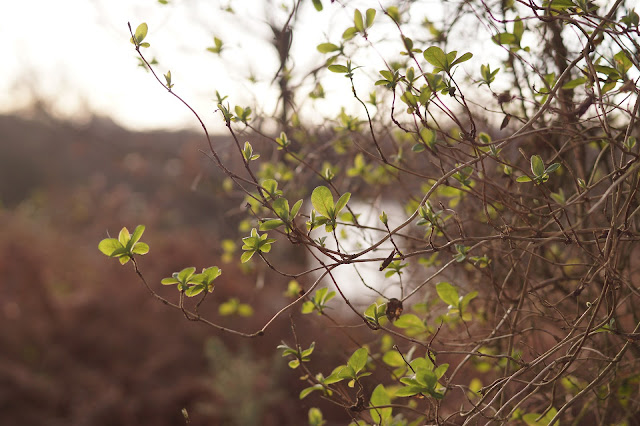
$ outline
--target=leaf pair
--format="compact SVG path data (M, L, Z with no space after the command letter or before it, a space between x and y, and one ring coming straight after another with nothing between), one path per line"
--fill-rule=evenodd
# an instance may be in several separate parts
M457 51L453 51L446 53L440 48L436 46L431 46L424 51L423 56L429 63L435 67L432 73L437 73L444 71L449 74L453 67L472 58L473 54L468 52L457 58Z
M313 352L315 347L315 342L312 342L309 348L302 350L298 350L290 347L284 343L277 346L277 349L282 349L283 351L282 357L292 356L295 358L288 362L289 368L295 369L299 367L302 362L310 362L310 356Z
M356 9L354 12L354 26L348 28L344 32L342 36L344 40L349 40L353 38L356 34L360 33L363 37L367 38L367 30L372 27L376 14L376 10L372 9L367 9L364 18L360 10Z
M316 211L321 216L316 216L312 210L312 217L309 223L310 229L313 229L318 226L325 225L325 230L329 232L333 231L337 224L337 217L341 210L345 207L349 200L351 195L349 192L344 193L335 203L330 189L324 186L319 186L314 189L311 196L311 201Z
M143 255L149 252L149 246L145 243L139 241L145 229L144 225L138 225L135 229L133 234L130 234L126 227L122 228L119 234L118 239L112 238L103 239L98 246L99 250L104 254L110 257L118 258L121 264L125 264L135 255Z
M449 315L457 315L465 321L471 320L471 314L465 311L470 302L478 295L477 291L470 292L463 297L460 296L457 288L447 282L441 282L436 285L436 290L441 300L445 303L449 305Z
M137 47L143 47L145 48L150 47L150 44L146 42L143 42L148 32L148 25L145 23L141 23L136 29L134 36L129 41Z
M161 280L161 284L166 285L177 285L178 290L185 293L189 298L197 295L204 291L208 293L212 292L214 286L213 281L223 273L216 265L202 270L203 273L195 274L196 267L188 267L178 272L174 272L171 277L168 277Z
M350 380L348 384L349 387L354 387L356 380L366 376L371 375L371 373L363 371L366 365L368 358L368 352L366 348L360 348L353 353L346 365L342 365L335 368L333 371L324 381L325 385L336 383L346 379Z
M288 200L284 198L277 198L272 204L273 210L279 218L277 219L268 219L261 223L259 229L261 231L266 231L278 228L283 225L286 225L286 232L291 232L292 228L292 222L297 215L304 201L301 199L296 202L290 210Z
M271 244L275 242L276 240L272 238L268 238L267 234L259 235L255 227L253 228L249 237L243 238L243 244L242 249L246 251L241 255L241 262L245 263L251 259L253 255L257 252L268 253L271 249Z
M544 162L541 157L537 155L533 155L530 160L531 164L531 170L534 176L533 179L528 176L524 175L517 178L517 182L528 182L533 181L537 184L541 184L545 182L549 179L549 175L554 172L560 167L560 163L554 163L545 168Z
M302 309L302 314L308 314L316 310L318 314L322 314L328 303L331 299L335 297L336 293L334 290L329 292L328 288L321 288L316 291L313 297L309 300L304 302Z
M428 358L418 358L410 362L411 370L415 372L412 376L400 378L400 380L405 386L397 391L395 395L399 397L406 397L419 394L430 395L436 399L440 399L444 398L444 391L438 381L448 369L449 364L442 364L436 368Z

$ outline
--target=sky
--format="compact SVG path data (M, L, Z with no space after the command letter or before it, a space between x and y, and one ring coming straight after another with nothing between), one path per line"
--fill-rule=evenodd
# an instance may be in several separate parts
M217 1L173 0L164 6L153 0L66 0L58 2L48 0L8 1L3 10L4 19L0 27L0 54L4 61L0 73L0 91L7 95L0 97L0 113L7 113L28 106L34 97L44 98L61 118L87 119L90 112L111 117L119 124L134 130L193 127L197 125L191 113L168 94L149 74L139 67L127 26L130 21L134 30L139 23L146 22L150 29L146 40L152 47L143 50L148 59L157 58L159 73L171 71L175 90L201 114L214 120L212 126L221 130L221 120L213 118L215 91L228 95L232 104L259 103L268 112L274 108L277 92L271 82L278 65L274 49L268 42L271 34L263 19L267 2L263 0L243 0L230 3L236 8L236 15L224 12ZM297 67L313 67L323 63L322 56L315 49L316 44L326 41L327 28L338 26L343 29L348 17L339 7L322 14L316 13L308 2L307 8L301 9L300 27L304 29L292 47ZM221 56L207 52L206 48L213 45L214 35L226 42ZM249 87L245 80L253 74L259 82ZM272 12L277 16L284 16L284 11Z

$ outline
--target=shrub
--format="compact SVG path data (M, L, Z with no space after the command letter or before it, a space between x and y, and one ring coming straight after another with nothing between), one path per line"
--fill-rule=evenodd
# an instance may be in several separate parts
M189 266L162 282L177 285L178 302L162 299L145 279L136 259L148 249L138 241L144 228L101 243L102 252L123 261L132 260L136 272L154 296L191 319L243 337L258 337L269 331L275 319L300 308L304 314L316 313L319 327L339 327L350 337L347 357L331 371L320 371L314 366L320 335L296 335L293 317L292 332L278 349L307 384L300 387L300 398L326 398L343 407L352 424L474 424L481 422L552 424L561 421L629 424L636 415L639 403L633 395L638 386L638 269L632 260L638 253L638 87L638 15L625 0L600 5L583 0L552 0L539 3L466 1L443 3L443 21L415 18L426 14L423 2L401 2L367 10L314 0L317 14L343 7L354 18L341 35L316 46L325 59L323 67L305 75L294 71L289 48L299 10L311 4L296 0L283 27L272 26L281 66L276 76L282 96L277 118L281 130L272 135L265 120L254 120L255 106L233 105L225 95L217 93L217 111L233 140L236 158L222 161L198 112L193 111L209 142L207 155L247 201L233 258L250 265L261 264L292 280L283 300L260 329L248 331L221 325L198 314L201 303L217 303L214 280L222 271L207 264L201 274ZM300 107L306 95L292 83L312 84L311 103L323 98L334 74L345 76L325 125L313 125L312 109ZM143 52L150 47L146 23L131 31L131 40L142 61L167 91L190 108L176 92L169 70L163 80ZM403 208L403 217L379 209L376 224L362 222L362 205L378 210L378 199ZM286 256L303 249L316 265L291 265ZM366 305L345 295L353 287L376 298ZM347 229L361 236L356 248L344 244ZM341 279L343 269L359 271L356 283ZM323 424L322 412L314 408L309 414L310 424ZM229 314L250 313L238 300ZM216 38L212 53L221 54L224 40ZM378 273L361 273L370 264ZM358 320L360 329L348 328Z

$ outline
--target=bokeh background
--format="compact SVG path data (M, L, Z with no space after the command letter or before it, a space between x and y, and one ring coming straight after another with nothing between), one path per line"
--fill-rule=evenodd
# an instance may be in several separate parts
M293 344L290 319L284 315L262 339L248 340L226 336L189 321L150 297L128 263L124 267L100 254L96 247L100 239L143 223L148 227L143 239L151 245L151 253L139 261L146 278L164 297L175 298L174 289L159 286L160 279L186 266L221 266L224 275L217 280L216 301L235 298L254 307L253 316L221 316L215 302L202 309L215 322L249 331L258 330L278 306L286 302L287 280L259 267L240 271L237 260L225 262L221 241L234 237L243 197L223 197L222 177L200 150L207 146L193 116L163 90L139 64L129 38L127 24L149 23L150 58L156 58L161 72L171 69L177 90L201 113L222 152L229 142L215 113L215 91L221 89L237 103L258 104L262 115L271 116L277 107L277 90L271 82L278 68L278 56L271 43L268 21L277 22L286 16L278 2L247 0L234 3L235 15L224 10L231 5L204 1L181 2L76 0L58 2L35 0L27 2L3 2L0 51L0 279L0 424L41 425L185 425L182 409L186 407L192 425L297 425L305 422L310 405L319 406L330 423L345 411L315 399L298 401L301 381L274 349L284 339ZM297 66L303 69L321 65L323 59L309 47L323 41L332 27L349 18L340 8L319 18L310 6L301 11L300 23L313 19L318 28L295 40L292 47ZM311 329L315 319L293 313L298 333L331 333L333 343L316 350L323 372L342 362L349 353L340 343L339 329ZM216 36L224 40L228 49L218 56L205 51ZM281 263L305 261L284 252Z

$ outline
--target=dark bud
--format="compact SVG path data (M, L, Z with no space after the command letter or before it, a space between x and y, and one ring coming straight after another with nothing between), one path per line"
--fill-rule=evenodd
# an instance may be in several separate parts
M501 130L502 130L509 124L511 117L511 115L510 114L506 114L501 124L500 129Z
M494 94L499 104L506 103L511 102L511 101L513 98L513 96L507 91L501 93L496 95Z
M383 262L379 269L379 271L383 271L386 267L388 267L390 263L391 263L395 254L395 248L391 253Z
M387 303L386 310L386 315L388 319L392 322L400 317L403 311L403 306L402 301L395 298L391 298Z

